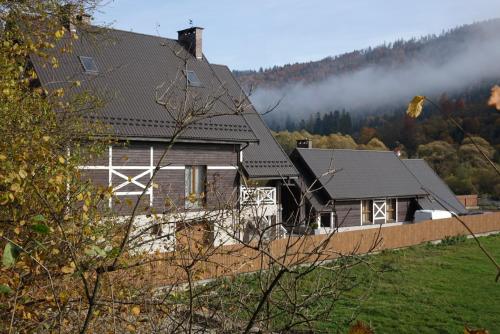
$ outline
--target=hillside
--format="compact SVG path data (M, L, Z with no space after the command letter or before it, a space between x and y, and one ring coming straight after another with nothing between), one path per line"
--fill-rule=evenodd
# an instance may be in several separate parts
M265 88L269 87L280 88L292 83L309 83L320 82L333 76L348 74L372 66L378 66L394 68L405 66L410 60L431 61L436 64L441 64L458 52L462 51L465 41L486 39L489 32L500 32L500 19L494 19L455 28L438 35L430 35L418 38L413 38L409 40L398 40L394 42L325 58L321 60L302 63L289 64L282 66L275 66L269 69L234 71L235 76L245 88Z
M323 136L314 138L325 147L336 147L336 139L330 135L338 133L352 137L352 147L365 147L374 138L381 140L388 148L403 147L408 157L425 157L457 193L478 192L500 198L500 179L481 163L470 156L468 149L470 145L464 141L464 135L445 119L450 115L471 135L479 137L488 153L496 162L500 163L500 113L486 104L492 85L500 83L500 18L459 27L442 33L368 48L313 62L292 64L258 71L234 71L243 87L252 92L251 99L259 111L264 112L278 101L282 100L277 108L265 116L266 121L273 130L280 132L277 137L285 149L289 149L296 137L302 135L298 131L306 130L308 134ZM414 95L425 95L433 99L442 109L443 113L428 104L424 109L423 116L417 120L404 117L407 104Z

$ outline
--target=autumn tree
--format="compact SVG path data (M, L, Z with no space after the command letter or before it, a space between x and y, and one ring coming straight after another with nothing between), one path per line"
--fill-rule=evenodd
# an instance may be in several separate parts
M239 245L225 248L215 243L200 243L194 230L155 233L174 221L188 226L195 221L173 207L162 217L154 215L152 224L140 225L135 218L144 209L142 200L146 190L155 186L155 176L181 134L194 122L214 117L210 108L228 92L221 87L207 100L193 100L193 90L175 80L159 84L154 101L173 117L176 125L171 138L164 146L158 163L138 200L130 203L131 215L123 217L108 209L107 202L116 200L110 187L99 187L88 181L81 168L100 156L106 146L115 143L115 139L106 136L107 126L94 122L88 123L86 115L104 103L90 92L75 93L82 84L69 78L65 88L43 89L30 63L31 57L39 57L47 67L60 67L57 55L71 51L73 42L79 38L77 33L69 36L62 22L80 25L78 31L88 28L77 16L66 16L69 9L91 14L97 3L87 1L59 1L1 1L0 19L4 24L0 46L0 129L3 136L0 146L0 207L2 262L0 273L0 328L2 332L70 333L150 331L154 332L189 333L218 329L234 332L249 332L257 327L276 331L309 328L317 321L330 315L341 293L355 286L348 274L352 267L367 261L355 257L355 249L337 256L342 260L330 267L323 259L333 256L327 240L312 246L306 237L294 238L290 235L283 239L284 252L273 252L270 235L280 230L277 224L259 224L263 214L245 217L255 222L252 237L245 241L234 233ZM230 199L213 210L198 217L209 225L228 229L221 222L230 215L241 218L244 207L235 205ZM242 278L232 275L234 266L258 263L253 283L260 288L250 291ZM336 280L313 288L304 293L298 293L314 271L336 276ZM167 242L170 237L180 241L177 249L160 254L147 252L150 243ZM230 96L232 115L241 115L246 109L248 101L244 96ZM197 284L215 264L218 271L230 276L204 285ZM323 145L357 146L350 136L334 135ZM234 264L215 263L216 256L229 256L234 253L248 255ZM181 89L174 99L169 93L174 89ZM299 249L305 249L304 255L296 256ZM164 50L179 56L178 50ZM242 282L228 285L228 280Z

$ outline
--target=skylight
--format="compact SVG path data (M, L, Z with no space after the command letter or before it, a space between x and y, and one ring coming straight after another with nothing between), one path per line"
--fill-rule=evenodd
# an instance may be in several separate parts
M94 74L99 74L98 69L93 58L92 57L84 56L79 56L80 61L84 69L85 73Z
M189 85L195 87L199 87L201 86L201 82L198 78L195 72L191 70L187 70L186 72L185 70L186 77Z

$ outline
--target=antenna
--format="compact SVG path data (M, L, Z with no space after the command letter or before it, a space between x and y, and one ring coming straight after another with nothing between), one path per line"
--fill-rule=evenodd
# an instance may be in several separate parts
M189 24L192 28L193 24L193 20L191 19L189 19Z

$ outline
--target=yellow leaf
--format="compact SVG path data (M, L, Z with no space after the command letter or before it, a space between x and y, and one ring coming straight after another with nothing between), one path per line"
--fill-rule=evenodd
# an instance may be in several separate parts
M21 190L19 189L21 189L19 184L15 183L11 185L10 190L14 192L17 192Z
M61 156L60 157L59 155L58 160L61 164L64 164L65 163L65 159Z
M140 313L140 308L138 306L134 306L131 310L131 311L133 315L138 316Z
M18 236L20 233L21 232L19 227L16 227L14 230L14 231Z
M43 136L42 139L46 142L48 142L50 139L50 137L48 136Z
M70 274L74 273L75 269L75 267L73 263L71 263L71 264L67 266L63 266L61 269L61 272L65 274Z
M496 85L491 89L491 94L490 98L488 102L488 105L494 107L498 110L500 111L500 86Z
M7 157L5 155L1 154L0 155L0 161L3 161L7 159Z
M83 199L83 195L84 194L80 193L77 195L77 200L82 201Z
M55 32L55 36L58 40L59 39L63 37L65 33L65 29L63 28Z
M407 113L408 116L413 118L417 118L421 113L423 108L423 104L426 98L425 96L421 96L417 95L412 100L408 106Z
M26 178L27 176L27 175L26 171L22 170L20 170L19 173L18 173L21 178Z

